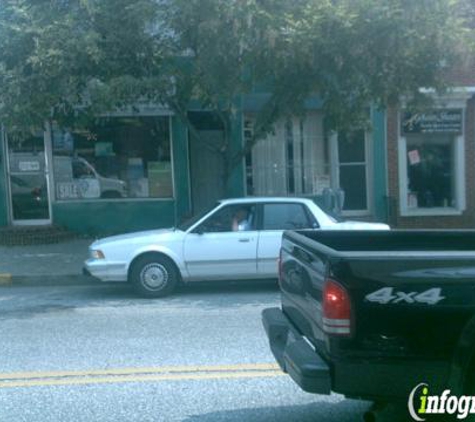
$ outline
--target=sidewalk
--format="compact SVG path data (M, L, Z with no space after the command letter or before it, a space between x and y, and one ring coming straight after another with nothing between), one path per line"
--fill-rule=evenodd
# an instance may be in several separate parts
M75 239L55 244L20 246L0 246L0 285L20 284L25 285L65 285L98 283L91 278L82 274L83 263L88 254L88 247L94 239Z

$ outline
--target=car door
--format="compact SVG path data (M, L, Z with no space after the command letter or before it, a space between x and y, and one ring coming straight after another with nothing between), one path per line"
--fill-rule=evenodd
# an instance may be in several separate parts
M223 206L187 234L184 240L184 258L190 280L198 280L239 279L257 277L257 247L258 233L255 227L255 221L256 209L255 204L232 204ZM241 218L240 222L235 221L237 214Z
M283 230L292 230L313 228L317 228L318 224L307 208L305 204L296 202L271 202L262 204L260 212L260 226L257 256L258 270L259 277L268 277L272 278L277 277L277 261L280 249Z

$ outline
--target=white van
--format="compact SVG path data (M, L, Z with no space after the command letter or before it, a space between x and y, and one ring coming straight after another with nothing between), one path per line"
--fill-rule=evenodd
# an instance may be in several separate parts
M81 157L59 156L54 156L56 194L58 199L76 199L85 198L89 199L100 198L121 198L127 196L126 183L119 179L103 177L96 170L88 161Z

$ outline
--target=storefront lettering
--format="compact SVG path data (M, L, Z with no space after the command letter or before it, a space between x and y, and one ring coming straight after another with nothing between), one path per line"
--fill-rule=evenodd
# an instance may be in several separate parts
M39 171L40 169L40 163L37 161L21 161L18 163L18 167L20 171L24 172Z
M427 133L461 133L463 126L463 114L461 109L445 109L443 110L432 110L428 112L420 113L405 113L402 122L402 131L404 134Z
M92 199L99 198L101 193L100 190L100 186L98 181L94 179L83 179L78 181L68 182L60 182L56 184L57 188L57 199Z

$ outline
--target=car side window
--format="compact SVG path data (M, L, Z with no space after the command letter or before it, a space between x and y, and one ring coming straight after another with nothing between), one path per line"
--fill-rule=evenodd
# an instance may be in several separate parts
M229 205L220 209L199 225L196 231L204 233L215 232L213 233L220 232L245 231L255 230L255 205L251 204L240 204L238 205Z
M301 229L312 228L312 225L310 221L306 210L303 204L293 203L277 203L273 204L264 204L263 213L263 230L276 230Z

